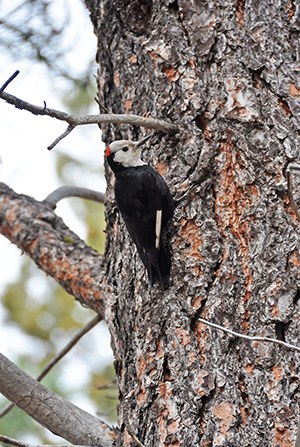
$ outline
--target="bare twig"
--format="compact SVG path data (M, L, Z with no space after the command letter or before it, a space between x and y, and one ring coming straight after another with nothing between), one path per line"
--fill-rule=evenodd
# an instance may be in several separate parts
M67 197L80 197L86 199L92 200L100 203L104 203L105 196L103 193L92 190L87 188L71 186L63 186L58 188L47 196L44 200L44 202L50 205L52 209L55 209L58 202L63 199Z
M59 445L34 445L22 442L12 438L6 436L0 435L0 442L10 445L18 447L88 447L86 446L81 446L77 445L75 446L71 444Z
M177 125L162 120L151 118L147 118L136 115L124 114L110 114L84 115L76 116L57 110L46 107L42 107L34 105L3 91L6 87L14 78L18 74L14 73L3 85L0 91L0 98L13 105L17 108L22 110L26 110L36 115L49 116L68 123L69 125L66 131L51 144L47 149L52 149L55 145L65 137L77 126L91 124L126 124L140 126L145 128L158 130L167 134L176 134L179 130Z
M288 349L294 350L300 352L300 347L272 338L266 337L254 336L250 336L236 332L230 329L224 328L224 327L206 320L198 317L198 321L206 325L222 331L232 335L239 338L244 339L251 341L256 341L272 343L278 344Z
M1 412L0 414L0 418L1 418L7 415L15 406L13 403L11 403L6 406L4 408Z
M102 319L102 317L98 315L97 315L89 321L81 330L76 333L60 352L51 360L41 372L38 376L37 379L39 381L43 379L46 375L59 361L63 357L68 353L81 338L99 323Z
M14 80L19 73L20 73L19 70L16 70L7 80L2 86L0 89L1 94L9 84L10 83Z
M71 133L75 128L75 126L70 124L65 131L50 144L47 148L49 150L53 149L60 141Z
M93 319L88 322L80 331L78 331L64 347L45 367L36 378L37 381L41 381L56 364L69 352L80 339L96 325L103 319L97 314ZM6 414L14 408L14 404L10 404L5 408L4 408L0 414L0 418L4 417Z
M105 384L94 387L98 390L102 390L111 388L115 387L116 383L117 383L116 379L113 380Z

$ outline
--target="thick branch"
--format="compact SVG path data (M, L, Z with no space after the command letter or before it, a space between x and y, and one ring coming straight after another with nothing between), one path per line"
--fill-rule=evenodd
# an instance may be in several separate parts
M0 392L31 416L42 425L47 428L55 434L60 436L74 444L91 445L105 447L112 447L113 441L118 434L102 421L77 407L46 388L21 370L8 359L0 353Z
M87 307L94 309L98 313L103 315L104 306L102 292L98 289L105 287L105 278L101 271L102 258L95 250L85 244L76 234L69 230L60 218L44 202L39 202L28 196L16 193L4 184L0 182L0 232L34 260L38 267L51 276L67 291Z

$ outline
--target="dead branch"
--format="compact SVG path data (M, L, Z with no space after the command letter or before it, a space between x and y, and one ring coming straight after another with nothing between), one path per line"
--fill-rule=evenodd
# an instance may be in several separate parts
M47 196L44 200L44 202L51 206L54 211L58 202L63 199L69 197L78 197L99 202L100 203L104 203L105 197L103 193L92 190L87 188L72 186L63 186L58 188Z
M117 432L102 421L96 417L82 410L46 388L19 368L4 356L0 353L0 392L7 398L13 402L31 416L39 423L51 431L55 434L60 436L74 444L91 445L102 447L113 447L113 442L117 436Z
M300 347L285 342L277 339L267 337L255 336L250 336L243 334L237 332L206 320L198 317L198 321L206 325L232 335L239 338L248 340L252 342L255 341L263 342L272 343L278 344L288 349L289 349L300 352Z
M2 86L0 89L1 94L5 89L18 75L20 73L19 70L16 70L7 80Z
M49 362L37 377L36 380L40 382L57 363L73 348L78 341L96 325L100 322L102 318L98 314L84 326L81 330L77 332L58 354ZM0 414L0 418L4 417L7 414L14 408L14 404L9 404Z
M109 114L87 115L82 115L76 116L54 109L48 108L45 102L43 107L34 105L8 93L4 92L4 90L11 81L19 74L16 71L3 85L0 91L0 98L13 105L17 108L22 110L26 110L36 115L48 116L68 123L68 127L66 131L55 140L47 149L51 149L60 141L70 133L76 126L91 124L118 124L116 125L124 124L140 126L149 129L154 129L162 132L166 134L176 134L179 130L177 125L162 120L151 118L147 118L136 115L126 114Z
M46 375L75 345L80 339L99 323L102 319L99 315L96 315L93 319L88 322L81 330L76 333L66 345L46 366L41 372L38 376L36 380L41 381Z
M53 149L61 140L69 135L75 128L75 126L73 125L69 125L65 131L50 144L47 148L49 150Z
M37 201L31 197L16 193L5 184L0 183L0 232L24 252L31 257L38 267L51 276L69 293L77 299L86 307L92 308L100 315L104 316L104 307L103 294L101 290L105 290L106 280L101 270L102 258L95 250L90 247L66 226L47 204Z

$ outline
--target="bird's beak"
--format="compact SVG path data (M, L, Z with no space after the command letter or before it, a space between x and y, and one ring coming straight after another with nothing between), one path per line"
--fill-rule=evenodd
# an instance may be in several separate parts
M141 146L148 140L152 137L152 134L148 135L144 137L136 143L137 148L138 147Z

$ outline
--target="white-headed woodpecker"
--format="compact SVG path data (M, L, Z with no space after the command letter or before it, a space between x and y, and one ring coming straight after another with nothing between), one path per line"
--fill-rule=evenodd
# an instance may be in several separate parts
M108 145L105 152L108 163L115 175L115 196L118 207L131 237L136 246L141 259L147 270L151 286L156 282L161 283L165 289L168 285L171 265L171 256L168 238L168 226L174 212L175 204L167 185L161 175L142 160L140 146L150 137L146 137L136 143L130 140L117 140Z

